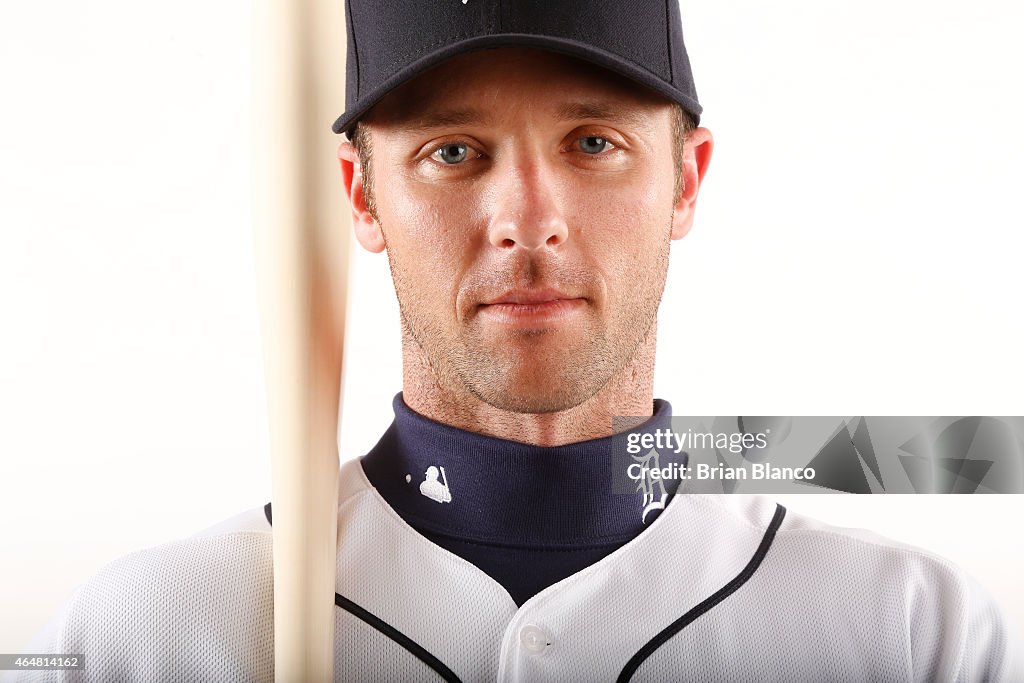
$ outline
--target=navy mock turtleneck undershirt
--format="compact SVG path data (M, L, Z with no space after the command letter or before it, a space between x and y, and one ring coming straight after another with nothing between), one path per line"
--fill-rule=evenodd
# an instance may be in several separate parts
M558 447L543 447L481 435L435 422L411 410L398 393L393 402L395 420L374 448L360 462L370 482L405 522L434 543L475 565L503 586L518 606L545 588L593 564L637 536L661 511L653 510L643 519L643 494L623 494L612 491L612 436ZM654 400L654 415L642 427L668 426L672 408L667 401Z

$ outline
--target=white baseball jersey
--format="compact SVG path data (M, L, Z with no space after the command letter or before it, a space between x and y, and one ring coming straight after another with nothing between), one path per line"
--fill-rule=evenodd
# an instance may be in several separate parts
M996 605L977 584L944 558L864 532L832 527L790 512L761 496L676 494L664 512L639 536L596 563L541 591L518 607L501 585L470 563L437 546L409 527L371 486L357 460L343 465L339 502L335 675L337 681L783 681L790 683L833 681L1024 681L1024 656L1018 636ZM120 681L269 681L273 679L272 527L263 508L256 508L191 538L138 552L112 563L76 591L59 615L26 651L85 654L85 671L23 672L17 680Z

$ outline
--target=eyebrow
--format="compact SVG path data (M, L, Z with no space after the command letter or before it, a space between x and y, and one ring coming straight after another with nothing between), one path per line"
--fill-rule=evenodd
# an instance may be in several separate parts
M486 123L487 118L480 110L470 109L461 109L457 110L434 110L418 115L407 113L396 118L402 121L402 128L409 131L424 131L438 128L463 126L473 124Z
M592 119L622 122L635 127L649 128L651 121L636 108L610 105L601 101L579 101L561 104L554 113L558 121L574 121ZM438 109L415 115L407 111L395 118L403 121L402 128L408 131L421 132L440 128L464 126L474 124L487 124L488 116L479 110L470 108L452 110Z
M555 112L559 121L570 121L588 119L599 119L627 123L636 127L648 128L650 124L649 118L644 116L641 111L633 107L625 106L610 106L602 101L585 101L561 104Z

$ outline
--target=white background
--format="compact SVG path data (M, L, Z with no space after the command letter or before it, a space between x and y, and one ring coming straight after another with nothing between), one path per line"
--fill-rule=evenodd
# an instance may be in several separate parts
M164 2L62 1L0 4L0 652L18 651L79 582L118 555L184 536L270 498L268 439L250 220L250 6L237 0ZM1020 415L1024 346L1021 195L1024 140L1019 75L1024 10L1012 2L858 2L694 0L683 3L685 31L702 101L717 145L693 232L676 246L661 317L656 395L672 401L676 414L725 415ZM1024 508L1021 497L892 497L790 496L786 505L830 521L874 530L939 552L965 565L1024 623L1024 604L1014 582L1024 563L1018 523ZM344 459L364 454L390 422L390 398L400 389L399 327L385 257L359 253L354 265L341 444Z

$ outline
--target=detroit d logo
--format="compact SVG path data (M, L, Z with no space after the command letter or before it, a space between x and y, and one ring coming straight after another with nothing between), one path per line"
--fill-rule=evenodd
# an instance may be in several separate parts
M642 523L646 523L646 516L654 510L664 510L667 498L667 493L663 481L659 478L655 479L648 474L653 470L661 471L658 451L652 449L649 453L643 456L632 456L633 460L640 464L641 472L646 473L637 480L637 491L643 494L642 503L643 507L642 514Z

